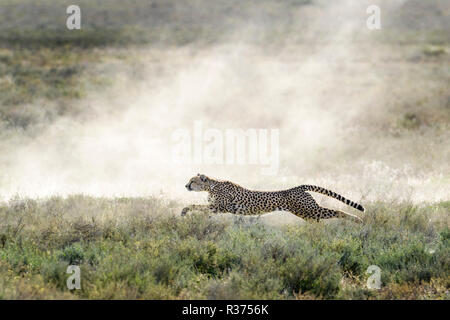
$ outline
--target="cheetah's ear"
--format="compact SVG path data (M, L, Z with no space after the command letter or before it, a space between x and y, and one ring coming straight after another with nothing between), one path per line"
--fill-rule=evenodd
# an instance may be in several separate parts
M200 180L204 182L208 179L207 178L205 175L201 174L199 174Z

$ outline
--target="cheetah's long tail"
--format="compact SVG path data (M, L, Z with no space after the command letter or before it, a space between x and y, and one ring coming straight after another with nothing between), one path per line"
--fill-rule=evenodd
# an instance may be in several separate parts
M338 200L344 203L361 211L364 212L365 210L363 206L348 199L334 192L321 187L310 185L303 185L299 187L305 191L310 191L320 193L329 196Z

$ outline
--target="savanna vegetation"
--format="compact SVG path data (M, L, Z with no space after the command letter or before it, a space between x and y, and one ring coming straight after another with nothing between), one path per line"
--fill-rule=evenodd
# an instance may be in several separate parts
M271 227L261 223L237 217L229 220L197 213L183 217L173 214L176 204L156 198L124 198L108 199L83 196L72 196L65 199L57 197L45 200L14 199L0 207L0 297L6 299L82 298L97 299L371 299L449 299L450 233L448 222L449 202L420 207L409 204L376 203L369 206L362 225L340 220L295 226ZM66 286L68 265L79 265L81 270L81 289L69 291ZM381 268L381 289L368 289L366 270L371 264Z
M79 195L30 198L20 196L0 201L0 299L449 299L450 277L450 201L416 203L405 201L385 201L383 192L379 200L365 203L364 223L360 225L347 221L337 220L299 225L271 226L254 219L233 218L229 219L197 213L184 217L179 216L181 204L167 197L114 197L107 198ZM309 47L298 30L308 29L293 13L307 6L312 14L320 12L323 1L166 1L112 1L66 1L0 0L0 188L9 183L7 169L11 162L4 157L23 141L29 141L61 116L83 122L90 105L76 103L91 93L106 90L124 74L133 80L139 81L144 70L158 78L158 64L167 58L165 50L195 45L197 49L230 41L250 15L257 32L250 37L252 44L269 51L285 44L289 33L289 45ZM448 94L449 39L446 1L411 1L412 5L399 12L386 32L373 38L385 46L379 60L374 58L378 79L394 85L392 91L383 87L377 94L385 96L388 112L360 120L368 129L364 134L384 142L387 135L393 152L385 152L386 145L376 142L371 147L375 155L393 154L402 139L421 141L428 149L405 148L404 153L418 157L417 167L433 168L436 160L442 169L448 168L448 151L444 150L450 123L450 98ZM70 4L79 4L83 11L83 29L78 31L65 30L65 8ZM69 291L66 286L68 265L78 265L81 269L81 289ZM367 287L367 269L371 264L381 268L381 288L375 291ZM308 168L309 158L329 157L319 148L316 154L305 155L305 161L296 165ZM365 153L365 146L349 143L347 148L357 148L354 154ZM437 182L448 187L450 181L447 174ZM375 80L370 79L359 88L363 91ZM422 24L416 24L422 12L427 12ZM358 77L351 72L342 82ZM391 44L401 44L391 52ZM319 170L327 170L328 163ZM314 34L316 41L322 35Z

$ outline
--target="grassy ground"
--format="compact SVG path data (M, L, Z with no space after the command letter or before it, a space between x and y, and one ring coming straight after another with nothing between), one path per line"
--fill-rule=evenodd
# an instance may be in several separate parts
M212 3L202 0L180 3L176 1L154 0L148 3L135 2L125 8L119 0L108 1L107 7L101 0L94 1L80 0L74 2L49 0L41 1L22 0L18 1L0 0L0 110L0 127L26 129L41 121L47 124L57 117L78 115L80 107L72 102L83 98L90 92L101 90L114 82L114 65L120 62L123 68L134 68L133 72L143 70L155 61L149 61L147 56L134 54L130 57L126 49L167 50L192 46L198 49L233 42L244 26L253 25L257 32L243 38L244 42L257 46L268 52L282 50L286 44L299 46L299 52L307 51L307 46L320 47L326 44L328 31L314 31L312 38L308 31L324 5L320 0L292 0L283 2L261 1L255 6L253 0L239 1L219 1ZM445 0L434 0L432 5L421 5L420 10L428 9L421 19L422 24L434 21L436 26L428 28L414 24L415 10L420 1L412 0L413 5L397 12L380 35L359 35L361 41L377 39L377 44L388 44L386 51L392 49L388 45L395 45L395 52L390 53L389 58L381 58L390 65L381 66L380 74L388 81L394 81L389 70L399 65L399 61L390 61L394 57L407 64L400 69L412 68L411 75L421 71L420 80L430 84L427 93L431 101L422 99L425 94L407 86L408 96L402 91L404 101L396 102L396 113L401 113L394 126L409 129L416 129L422 125L432 126L438 122L449 122L448 103L445 83L448 79L448 73L441 66L449 63L448 54L449 35ZM72 3L82 7L82 30L67 30L65 8ZM155 64L159 65L166 57L162 53ZM395 81L402 87L402 79L395 75ZM365 50L371 51L370 44ZM39 109L35 108L34 104L39 104Z
M211 218L196 214L182 218L178 216L180 204L158 198L122 198L108 199L83 196L40 200L16 198L0 205L0 299L90 298L109 299L254 299L449 299L450 275L450 257L449 202L422 204L375 202L368 204L364 225L338 220L318 223L275 227L263 223ZM314 34L313 42L303 42L302 31L308 29L307 19L300 19L302 10L314 14L320 13L319 1L259 1L257 7L254 1L196 1L181 2L164 0L148 2L135 1L125 7L120 0L109 1L108 9L100 1L0 0L0 154L8 154L27 137L37 135L56 119L84 117L90 105L77 103L92 92L101 92L125 73L128 79L147 73L157 79L166 64L188 66L191 56L181 61L169 58L169 51L191 46L200 52L204 47L227 42L227 37L239 33L244 22L254 25L257 35L246 40L266 51L281 46L287 37L299 52L308 52L307 47L322 47L320 35ZM394 142L406 137L419 146L429 146L429 150L407 148L402 144L394 144L392 151L400 150L421 167L435 167L448 157L443 148L450 121L450 99L448 95L449 35L444 0L434 1L440 9L426 9L432 1L413 0L413 5L398 12L398 18L375 40L386 48L373 62L383 83L390 84L377 97L382 96L390 114L371 114L362 121L369 135L392 136ZM80 4L83 16L83 29L78 31L65 30L65 8L70 4ZM72 264L81 266L81 290L69 291L66 286L67 266ZM371 265L381 267L381 290L368 290L366 269ZM317 161L317 154L297 162L298 154L294 153L292 162L303 168ZM11 161L0 156L0 187L7 172ZM380 150L373 159L389 154L384 143L376 140L369 147ZM347 78L356 78L352 68ZM352 63L358 66L358 57L353 57ZM366 144L347 144L363 148Z
M395 204L379 203L369 206L362 226L340 220L274 228L261 223L235 219L231 221L197 214L185 217L175 215L177 204L157 199L124 198L110 199L74 196L64 199L56 197L43 201L16 199L0 206L0 297L5 299L78 298L123 299L253 299L449 299L450 231L448 224L449 201L421 208L407 204ZM81 269L81 290L69 291L66 286L68 265L79 265ZM365 284L369 275L365 272L370 264L381 267L381 290L369 290Z

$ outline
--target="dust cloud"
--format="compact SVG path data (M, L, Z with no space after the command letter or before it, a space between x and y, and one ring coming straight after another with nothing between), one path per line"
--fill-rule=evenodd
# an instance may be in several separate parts
M266 22L249 20L249 24L227 31L223 42L212 45L189 45L182 47L154 47L119 49L136 58L139 76L130 74L126 66L118 63L114 67L112 88L98 92L90 92L77 103L85 113L79 117L62 116L47 125L43 121L39 132L31 134L26 131L8 129L0 142L8 152L1 155L0 196L4 200L16 196L43 197L78 193L106 197L159 195L187 202L205 201L205 195L186 192L184 186L189 178L198 173L233 181L250 188L272 190L304 184L313 184L328 188L355 201L411 201L415 203L449 200L450 184L449 130L425 124L412 131L397 126L407 107L417 101L434 95L440 84L418 65L409 63L405 57L415 52L415 48L382 41L378 37L385 30L371 31L366 28L367 6L373 2L382 6L382 23L389 25L390 13L400 10L406 1L345 1L321 1L298 9L296 24L281 42L263 44L252 41L261 37L258 26ZM200 121L205 129L214 129L219 133L229 129L279 129L279 171L274 175L261 175L262 164L202 164L173 162L174 132L183 128L193 136L195 121ZM317 197L321 203L334 200ZM201 144L206 147L211 141L201 140ZM413 81L418 74L422 77Z

